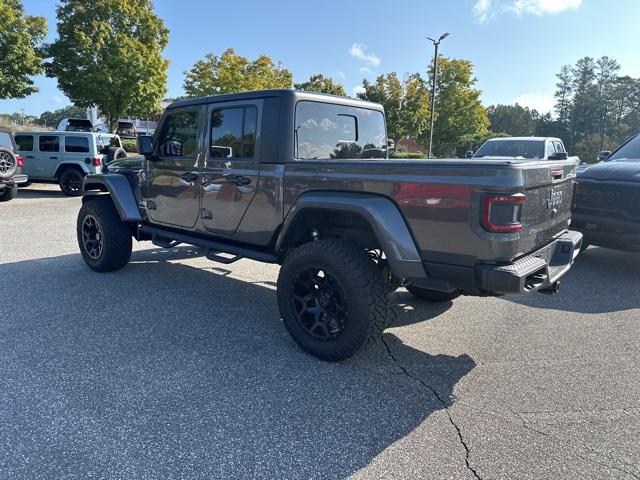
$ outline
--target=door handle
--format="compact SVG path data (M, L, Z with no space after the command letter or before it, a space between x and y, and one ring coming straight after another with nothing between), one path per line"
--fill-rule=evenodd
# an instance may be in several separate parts
M50 157L49 158L49 159L56 160L59 158L56 156L52 156Z
M35 156L30 156L28 154L25 158L29 159L33 159L34 157Z
M181 179L187 182L194 182L198 179L198 175L197 174L192 172L188 172L181 175L180 176Z
M239 175L228 175L230 176L225 176L225 179L230 183L232 183L239 186L245 186L250 184L251 183L251 179L250 178Z

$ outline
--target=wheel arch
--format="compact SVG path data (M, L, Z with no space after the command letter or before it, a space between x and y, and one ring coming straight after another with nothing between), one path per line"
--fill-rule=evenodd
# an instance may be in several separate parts
M404 218L395 204L388 198L378 195L354 192L310 192L300 196L289 211L276 240L276 253L282 258L286 255L288 250L300 243L310 242L309 229L315 227L321 230L329 225L332 234L338 233L345 237L354 239L360 243L366 238L367 232L371 234L376 246L384 251L394 275L400 278L425 278L426 274L416 244ZM338 229L333 223L338 220Z
M124 175L118 174L104 174L100 175L90 175L85 177L83 197L82 202L84 203L92 198L107 193L111 198L115 206L122 221L127 222L137 223L142 221L142 219L135 196L132 190L128 180Z
M68 162L63 162L58 165L54 173L53 178L59 179L61 174L64 170L68 168L72 168L81 171L85 175L89 174L90 171L83 162L70 162L66 161Z

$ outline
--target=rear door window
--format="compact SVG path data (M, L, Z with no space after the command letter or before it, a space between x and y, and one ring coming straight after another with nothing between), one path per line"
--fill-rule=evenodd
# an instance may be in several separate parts
M18 150L23 151L33 151L34 147L34 139L33 135L16 135L15 140L18 146Z
M255 148L257 125L257 109L254 107L243 107L239 108L230 108L214 110L211 115L210 157L235 158L253 158L255 153Z
M87 137L71 136L65 136L65 152L72 153L89 153L89 140Z
M350 159L387 158L387 139L385 131L384 115L379 111L362 108L308 101L300 101L296 107L296 113L294 137L295 157L299 159L309 160L322 159Z
M59 136L55 135L41 135L39 138L39 152L59 152Z

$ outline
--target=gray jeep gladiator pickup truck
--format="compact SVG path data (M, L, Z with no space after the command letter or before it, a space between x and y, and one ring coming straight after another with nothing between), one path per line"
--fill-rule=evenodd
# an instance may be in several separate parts
M388 160L384 110L380 105L342 97L289 90L273 90L209 97L175 102L166 109L154 137L139 138L140 158L113 162L102 174L85 177L83 203L77 222L77 237L84 260L94 270L103 272L123 268L131 258L132 240L148 240L166 249L185 242L202 248L210 260L228 263L244 258L281 265L277 287L278 305L286 328L302 349L326 361L344 360L380 336L390 320L389 292L402 284L417 297L442 302L462 294L484 296L539 291L554 292L579 251L583 235L568 230L576 164L566 161L552 162L480 159L466 160Z

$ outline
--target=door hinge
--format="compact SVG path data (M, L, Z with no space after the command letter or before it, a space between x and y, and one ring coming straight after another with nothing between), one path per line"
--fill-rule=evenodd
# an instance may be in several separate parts
M202 218L206 220L210 220L213 219L213 213L211 210L204 208L201 210Z

